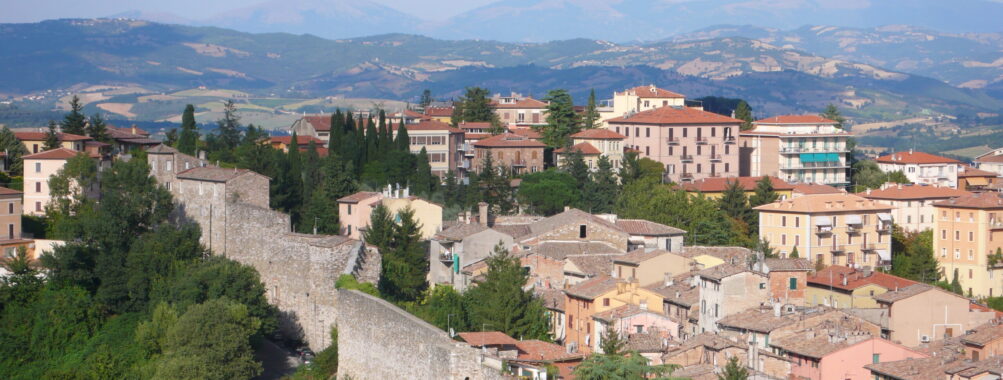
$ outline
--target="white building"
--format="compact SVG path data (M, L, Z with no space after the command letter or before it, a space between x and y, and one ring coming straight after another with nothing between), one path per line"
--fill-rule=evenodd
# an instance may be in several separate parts
M962 163L953 159L911 150L907 152L898 152L876 158L879 169L886 173L901 171L912 182L918 184L937 185L945 187L957 188L958 182L958 176Z
M739 141L741 158L740 175L753 177L774 176L791 183L814 183L841 187L848 184L847 175L847 140L853 135L837 126L837 122L815 115L782 115L756 121L753 129L739 133Z
M917 232L935 228L935 209L932 203L966 195L972 194L966 191L944 187L924 185L907 185L888 183L878 190L869 190L856 195L890 205L894 208L891 212L895 224L905 231Z
M606 127L605 121L610 119L661 107L670 106L681 107L686 105L685 99L684 95L658 88L652 84L647 86L640 86L628 89L621 92L614 92L613 99L605 101L606 104L598 108L598 110L602 123L599 127Z

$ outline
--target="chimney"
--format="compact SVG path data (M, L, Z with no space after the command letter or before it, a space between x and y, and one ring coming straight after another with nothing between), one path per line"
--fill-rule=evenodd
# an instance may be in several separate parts
M672 273L670 272L665 272L664 275L664 286L672 286L673 284L673 280Z
M913 154L913 149L911 148L910 147L909 152L910 155Z
M466 210L468 211L465 211L465 223L469 225L472 219L472 214L470 210Z
M564 205L564 210L565 212L570 210L571 207L566 205L565 207Z
M776 317L781 317L782 311L782 305L778 303L775 303L771 306L773 306L773 310L775 318Z
M640 311L641 310L648 310L647 300L641 300L639 304Z
M843 286L847 286L848 280L846 276L844 274L841 282Z
M488 226L489 212L488 204L485 202L478 202L479 216L479 220L480 224L486 227Z

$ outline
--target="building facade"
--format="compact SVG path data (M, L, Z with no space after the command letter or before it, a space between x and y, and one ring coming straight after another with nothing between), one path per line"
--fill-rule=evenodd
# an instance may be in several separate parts
M476 172L480 172L484 165L486 158L490 155L493 162L492 166L497 169L502 168L509 170L514 174L533 173L544 169L544 152L545 144L520 135L509 133L504 133L477 141L473 145L475 151L472 166Z
M738 175L739 153L738 148L735 144L735 136L743 121L689 107L667 106L611 119L607 121L610 129L625 136L624 143L626 148L639 152L639 157L649 158L665 165L665 179L679 183L692 181L710 177L729 177Z
M452 171L456 174L458 178L463 178L469 166L464 164L464 152L460 150L464 143L464 131L442 122L433 120L424 120L418 123L405 126L410 143L410 152L417 154L424 148L427 153L432 173L442 178L446 177L447 172ZM399 125L393 127L393 135L395 140L399 131Z
M1003 198L996 192L972 194L934 203L935 215L934 240L933 245L934 253L947 281L953 280L955 272L964 290L977 297L991 297L1003 295L1003 258L996 255L997 251L1003 249Z
M818 183L841 187L847 185L847 156L848 152L846 143L851 134L837 127L835 121L812 115L783 115L756 121L752 130L744 131L739 134L743 165L740 176L775 176L792 183Z
M607 120L653 109L660 107L681 107L686 105L685 99L684 95L658 88L653 84L646 86L642 86L626 89L620 92L614 92L612 99L604 103L607 103L598 109L600 117L604 125Z
M876 190L869 189L856 195L872 200L887 204L893 207L892 217L896 225L905 231L918 232L935 228L935 212L933 203L972 194L966 191L944 187L895 184L889 183Z
M956 160L927 153L910 150L906 152L898 152L876 158L879 168L886 173L901 171L912 182L918 184L938 185L943 187L958 188L958 174L961 169L962 163Z
M46 206L50 205L51 199L49 181L50 177L57 174L64 166L68 160L79 154L83 154L96 160L101 157L66 148L58 148L33 154L26 155L22 157L23 162L24 184L23 214L40 216L44 214ZM97 196L96 183L87 189L79 189L87 196Z

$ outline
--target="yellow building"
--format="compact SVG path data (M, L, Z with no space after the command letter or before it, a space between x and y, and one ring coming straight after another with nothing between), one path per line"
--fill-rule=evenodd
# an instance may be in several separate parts
M342 234L355 239L362 239L365 231L369 224L372 211L380 204L384 205L392 216L396 219L399 212L409 207L414 213L414 219L419 223L423 239L429 239L442 229L442 206L414 196L409 195L409 189L394 189L389 186L382 192L359 192L339 199L339 220L342 226Z
M614 267L613 276L626 281L635 280L643 287L671 280L673 276L693 270L695 260L660 249L653 250L641 248L620 256L615 257L613 261Z
M944 274L944 280L952 281L956 270L963 289L977 297L990 297L1003 295L1003 258L997 260L992 258L998 249L1003 248L1003 200L997 192L973 193L973 194L935 203L934 253Z
M888 274L869 270L859 270L843 266L829 266L807 278L807 289L806 300L807 306L823 305L835 308L877 308L881 307L873 297L918 283L917 282Z
M692 195L703 194L706 198L715 199L722 197L724 192L733 182L737 181L744 191L746 196L749 197L753 195L757 186L757 182L763 177L713 177L711 178L706 178L682 184L682 188L688 193ZM770 181L779 200L785 200L791 198L794 185L775 177L769 177Z
M806 258L815 263L821 262L827 265L846 265L852 267L891 265L891 206L850 194L821 194L803 196L756 207L759 214L759 233L781 257L788 257L796 247L799 257Z
M21 141L29 153L33 154L44 151L45 141L47 136L47 132L15 132L15 136ZM66 133L56 133L60 143L60 147L76 151L84 151L87 140L88 141L92 139L87 136L78 135Z
M644 309L661 310L664 298L657 293L647 289L639 287L637 282L628 282L606 276L598 276L577 284L565 290L565 310L567 317L567 334L566 345L574 345L582 352L590 352L590 347L598 338L599 332L592 320L592 315L626 305L637 305Z

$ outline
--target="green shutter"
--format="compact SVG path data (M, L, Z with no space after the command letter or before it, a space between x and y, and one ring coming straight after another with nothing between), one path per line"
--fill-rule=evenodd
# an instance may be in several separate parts
M797 288L797 280L795 277L791 277L790 279L789 277L789 289L794 290L798 289Z

